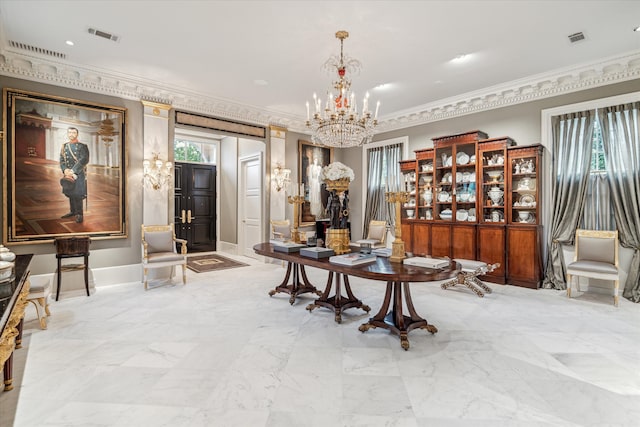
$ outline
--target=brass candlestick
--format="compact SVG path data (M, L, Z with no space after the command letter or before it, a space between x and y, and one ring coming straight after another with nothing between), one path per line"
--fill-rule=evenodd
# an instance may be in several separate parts
M401 228L401 207L403 203L408 202L409 198L409 193L400 191L398 192L385 192L386 202L395 203L396 207L395 234L395 239L392 244L392 256L388 259L392 262L402 262L406 257L405 253L404 242L401 237L402 233Z
M292 240L296 243L301 243L300 236L298 229L299 225L299 205L303 204L305 200L303 195L298 195L294 196L288 196L288 203L293 205L293 228L291 233Z

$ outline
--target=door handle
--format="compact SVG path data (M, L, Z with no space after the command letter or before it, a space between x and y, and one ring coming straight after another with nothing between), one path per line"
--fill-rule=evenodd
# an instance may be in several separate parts
M191 220L195 220L195 217L192 217L192 214L190 208L187 212L187 222L190 223L193 221Z
M184 224L186 221L186 214L185 210L182 210L181 213L181 222Z

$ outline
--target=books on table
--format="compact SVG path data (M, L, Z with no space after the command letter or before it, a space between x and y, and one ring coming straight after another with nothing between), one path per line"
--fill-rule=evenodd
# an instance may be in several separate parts
M386 257L390 257L392 254L392 248L377 248L370 251L374 254L378 256Z
M303 256L317 259L329 257L335 255L335 251L332 249L321 247L306 247L300 249L300 255Z
M445 268L449 265L450 261L449 259L436 258L416 257L411 257L403 260L404 264L423 267L435 269Z
M335 264L350 266L352 266L364 264L371 263L376 261L376 255L372 253L367 254L355 252L345 254L332 256L329 258L329 262Z
M269 242L272 244L274 251L282 252L286 253L299 252L301 248L306 248L306 245L289 241L273 241L273 240Z

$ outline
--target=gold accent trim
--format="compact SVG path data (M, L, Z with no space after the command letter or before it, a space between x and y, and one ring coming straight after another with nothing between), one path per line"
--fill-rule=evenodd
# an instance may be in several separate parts
M169 111L172 107L172 106L168 104L161 103L149 101L141 100L141 103L146 107L154 108L154 115L155 113L155 109L164 110Z
M339 255L342 254L351 252L349 245L349 229L336 229L328 228L326 234L326 239L325 246L328 248L333 249L335 253Z

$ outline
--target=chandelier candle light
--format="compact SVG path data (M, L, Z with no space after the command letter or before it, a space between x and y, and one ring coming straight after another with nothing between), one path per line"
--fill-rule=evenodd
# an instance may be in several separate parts
M165 162L160 159L158 153L153 153L154 156L152 160L145 159L143 162L143 183L155 190L159 190L164 186L170 183L172 176L172 171L173 165L170 161Z
M329 71L337 70L338 80L333 82L333 90L328 91L324 110L322 99L313 94L313 117L311 114L309 101L306 103L307 115L306 126L312 130L312 142L325 146L343 148L358 146L371 141L377 121L380 103L378 100L373 117L369 107L369 92L364 96L361 115L358 113L358 109L355 99L355 95L351 90L351 80L346 77L347 72L358 71L362 65L356 59L345 57L343 53L343 42L350 34L346 31L338 31L335 36L340 40L340 57L333 56L325 62L324 67Z

